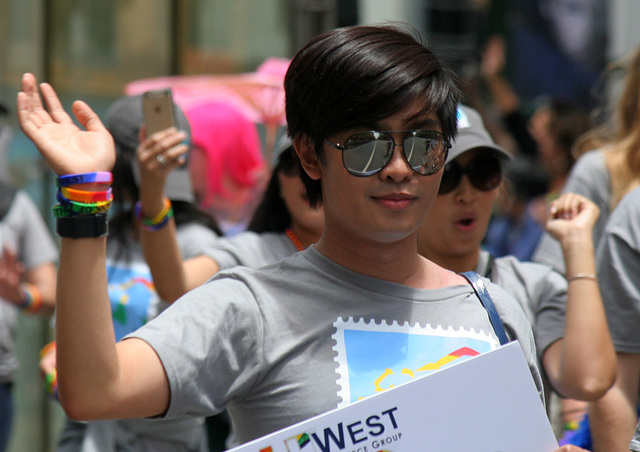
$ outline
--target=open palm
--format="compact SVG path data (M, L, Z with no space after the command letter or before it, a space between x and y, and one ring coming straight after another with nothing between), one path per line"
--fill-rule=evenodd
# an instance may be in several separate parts
M54 172L59 175L111 170L115 161L115 151L113 139L98 117L88 105L81 101L75 101L72 108L75 117L85 130L78 127L64 110L53 88L44 82L40 87L47 108L45 109L39 94L35 77L31 74L24 74L22 81L22 89L18 94L17 103L18 119L23 132L36 146Z

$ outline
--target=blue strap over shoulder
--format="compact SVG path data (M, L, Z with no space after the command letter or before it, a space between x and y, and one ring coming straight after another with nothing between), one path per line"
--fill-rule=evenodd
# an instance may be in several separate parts
M504 345L509 342L508 338L501 320L489 293L481 277L476 272L471 271L460 273L461 277L462 276L470 283L488 314L490 321L499 340L501 345Z

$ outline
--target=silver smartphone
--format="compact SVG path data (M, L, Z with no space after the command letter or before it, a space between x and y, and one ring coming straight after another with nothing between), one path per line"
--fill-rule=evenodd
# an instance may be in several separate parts
M155 133L174 126L175 122L173 105L171 89L164 89L145 92L142 96L143 103L143 107L146 135L148 137Z

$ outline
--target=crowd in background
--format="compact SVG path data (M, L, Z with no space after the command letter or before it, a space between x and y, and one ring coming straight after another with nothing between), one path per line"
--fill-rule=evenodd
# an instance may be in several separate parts
M623 92L608 105L597 105L611 114L595 121L592 108L556 90L533 102L521 98L506 73L508 42L501 36L491 36L484 45L476 75L458 80L463 89L455 115L458 132L443 168L437 197L417 235L419 255L453 272L474 271L499 285L517 301L532 327L537 353L534 357L546 389L544 399L561 444L572 444L597 452L640 450L640 436L634 437L638 417L640 374L640 288L634 270L640 271L640 234L635 223L640 187L640 48L618 63L625 71ZM115 339L120 340L166 310L184 294L198 288L219 272L239 266L258 269L309 249L322 238L325 215L321 195L314 197L307 164L299 162L300 137L282 130L271 161L264 161L257 127L230 106L220 104L184 111L175 104L176 128L146 137L139 96L128 96L115 102L102 120L116 145L109 191L91 213L102 216L101 206L110 206L105 275ZM12 378L17 364L13 343L17 314L54 316L58 251L51 233L24 191L2 185L0 207L0 297L0 450L7 448L12 420ZM247 425L241 425L239 440L224 409L214 416L184 417L164 421L132 420L77 422L69 419L59 437L58 451L170 450L219 451L246 440ZM73 218L86 197L86 186L68 183L59 177L57 219ZM41 363L43 384L53 398L57 397L56 343L44 345ZM351 175L368 176L344 155L348 142L327 143L342 151L345 168ZM24 130L42 150L36 136L20 120ZM35 81L22 82L27 95ZM340 131L327 128L327 136ZM92 179L88 184L107 183Z

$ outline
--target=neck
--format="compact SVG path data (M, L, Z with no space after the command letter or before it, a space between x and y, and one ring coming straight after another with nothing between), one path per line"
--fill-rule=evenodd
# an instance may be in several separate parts
M292 232L294 236L299 242L303 250L311 245L317 243L320 238L321 233L305 227L294 222L289 228Z
M368 276L417 288L427 288L442 287L444 277L440 268L418 255L416 235L412 234L405 238L390 242L383 242L365 239L360 236L356 237L343 233L328 231L325 225L325 232L316 246L317 250L327 258L355 272Z
M478 264L480 253L480 249L478 249L473 252L462 256L454 256L430 252L429 250L420 250L420 254L430 260L439 265L456 273L459 273L467 271L475 271Z

